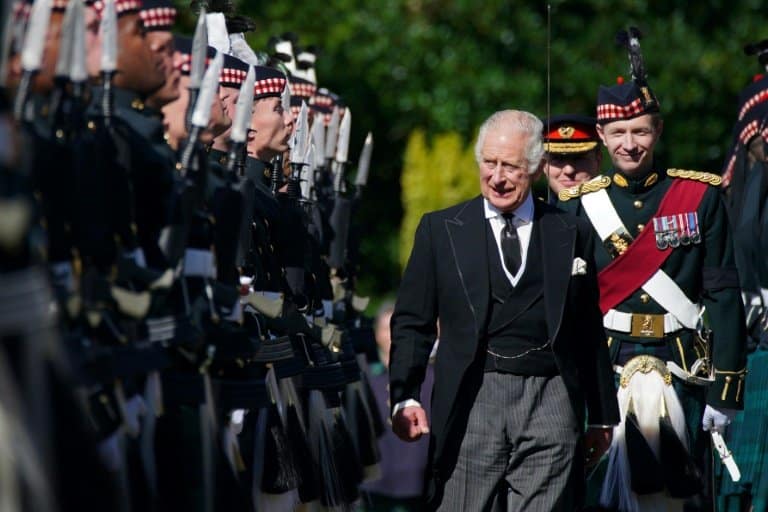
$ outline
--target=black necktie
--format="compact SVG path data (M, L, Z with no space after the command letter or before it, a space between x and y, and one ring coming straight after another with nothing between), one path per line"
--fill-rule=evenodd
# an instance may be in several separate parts
M513 276L516 275L520 267L522 259L520 242L516 228L513 222L513 214L504 214L505 225L501 232L501 246L504 257L504 263L507 269Z

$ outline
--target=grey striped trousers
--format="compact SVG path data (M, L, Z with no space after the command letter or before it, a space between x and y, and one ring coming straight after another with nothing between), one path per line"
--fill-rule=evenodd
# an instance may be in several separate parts
M561 376L549 377L527 376L487 372L471 410L466 432L461 444L455 469L447 481L439 512L512 511L554 511L573 512L579 506L583 488L583 457L580 440L581 428L577 421Z

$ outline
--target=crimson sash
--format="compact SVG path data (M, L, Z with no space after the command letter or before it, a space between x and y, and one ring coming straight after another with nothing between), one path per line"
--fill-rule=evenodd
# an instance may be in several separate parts
M649 221L639 235L630 245L627 250L599 272L598 281L600 292L600 307L603 314L622 302L633 293L644 285L663 264L672 253L672 249L660 250L656 247L654 224ZM697 210L709 185L702 182L684 179L679 179L674 181L665 195L654 217L672 216L684 212L691 212Z

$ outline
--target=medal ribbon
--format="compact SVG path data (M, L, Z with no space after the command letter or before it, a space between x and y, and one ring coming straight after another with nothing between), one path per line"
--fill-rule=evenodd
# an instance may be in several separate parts
M603 314L622 302L633 293L644 285L663 264L672 252L671 250L658 250L656 246L655 231L652 226L647 225L625 252L616 258L599 273L598 280L600 291L600 307ZM677 215L679 211L696 212L709 185L698 181L680 179L674 181L665 195L654 217L654 226L657 218Z

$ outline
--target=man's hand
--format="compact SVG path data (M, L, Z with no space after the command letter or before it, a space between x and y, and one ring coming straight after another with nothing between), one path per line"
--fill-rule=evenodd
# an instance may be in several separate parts
M704 431L714 430L723 433L728 425L730 424L735 417L738 411L732 409L724 408L717 409L707 404L702 419L702 427Z
M584 435L585 461L585 467L589 468L597 464L603 455L609 449L612 439L613 431L612 427L605 428L599 427L588 427Z
M398 411L394 416L392 420L392 427L395 434L404 441L409 442L417 441L423 435L429 433L429 427L425 412L423 408L419 406L408 406Z

